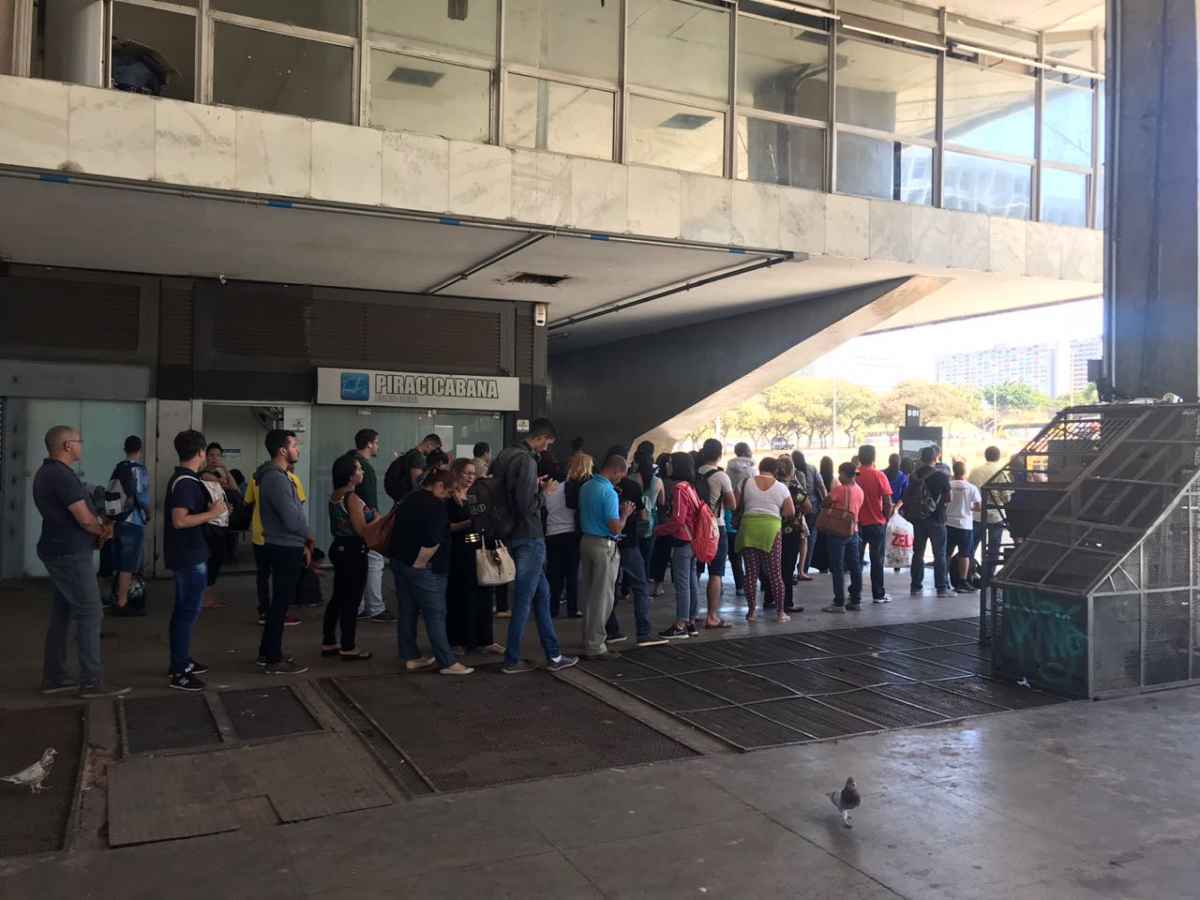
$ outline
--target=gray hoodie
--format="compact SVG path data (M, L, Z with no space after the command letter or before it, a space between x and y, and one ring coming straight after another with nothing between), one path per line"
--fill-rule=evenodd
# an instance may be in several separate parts
M726 472L729 477L735 498L740 498L743 486L747 480L757 474L757 465L751 458L735 457L727 465Z

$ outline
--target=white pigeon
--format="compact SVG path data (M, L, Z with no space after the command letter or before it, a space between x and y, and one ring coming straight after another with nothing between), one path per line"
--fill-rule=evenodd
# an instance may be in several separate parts
M835 808L841 813L843 822L846 828L852 828L850 811L858 808L861 803L861 798L854 779L850 776L841 790L832 791L828 796Z
M28 785L32 793L39 793L45 789L44 783L50 773L58 752L53 748L47 748L38 761L16 774L0 777L0 781L20 786Z

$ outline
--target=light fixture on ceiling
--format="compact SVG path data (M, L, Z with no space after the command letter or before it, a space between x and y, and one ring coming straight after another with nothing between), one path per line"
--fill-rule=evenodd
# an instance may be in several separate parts
M468 6L469 0L448 0L448 18L452 20L465 21L468 15Z
M687 113L677 113L661 123L658 127L677 130L697 130L715 119L715 115L706 115Z
M388 77L387 81L426 88L431 88L444 77L444 73L430 70L417 69L401 66L397 66Z

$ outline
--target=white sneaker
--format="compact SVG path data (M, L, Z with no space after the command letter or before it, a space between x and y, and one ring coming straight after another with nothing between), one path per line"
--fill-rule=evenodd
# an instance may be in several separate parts
M883 597L873 600L873 603L876 605L886 604L892 602L892 598L886 593Z

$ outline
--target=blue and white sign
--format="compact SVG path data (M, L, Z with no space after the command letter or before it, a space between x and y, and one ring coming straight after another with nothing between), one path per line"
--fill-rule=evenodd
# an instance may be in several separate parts
M497 411L515 411L519 409L520 381L514 377L323 368L318 368L317 404L363 405Z

